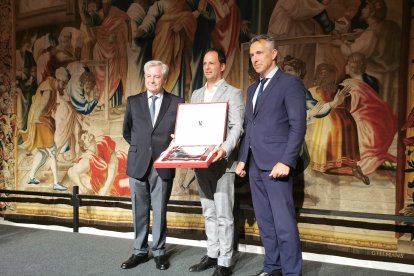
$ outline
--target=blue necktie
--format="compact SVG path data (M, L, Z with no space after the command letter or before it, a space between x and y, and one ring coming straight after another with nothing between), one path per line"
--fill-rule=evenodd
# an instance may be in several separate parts
M150 96L150 97L152 100L150 108L150 113L152 125L154 125L155 115L156 107L155 102L158 98L157 96L153 95L154 96Z
M256 110L259 102L259 99L263 92L264 88L264 86L265 84L268 79L269 78L263 78L260 82L259 90L257 94L255 105L254 111Z

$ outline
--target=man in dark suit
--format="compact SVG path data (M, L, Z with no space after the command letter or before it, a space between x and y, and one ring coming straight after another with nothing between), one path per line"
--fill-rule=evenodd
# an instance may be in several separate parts
M263 245L265 249L265 258L262 270L258 272L256 276L281 275L301 275L302 260L299 235L295 215L295 211L292 192L292 182L290 174L295 167L299 151L304 139L306 129L305 88L301 79L282 72L276 65L277 50L273 38L266 35L260 35L253 38L250 43L250 56L253 67L260 76L260 80L249 87L247 96L244 123L244 131L239 154L239 162L235 172L242 177L246 175L246 165L248 165L249 179L254 209Z
M174 131L178 104L185 102L180 98L164 91L163 87L167 81L168 71L168 66L159 61L151 60L144 65L145 83L147 91L128 98L123 127L123 136L130 145L128 153L127 170L130 182L135 237L134 242L133 254L128 260L121 264L121 268L128 269L148 260L148 237L151 205L153 210L153 219L152 232L153 242L151 250L156 264L156 269L165 270L170 266L165 253L166 234L167 230L166 215L167 203L171 194L173 179L175 175L175 169L154 169L153 164L154 160L168 147L171 141L171 135Z

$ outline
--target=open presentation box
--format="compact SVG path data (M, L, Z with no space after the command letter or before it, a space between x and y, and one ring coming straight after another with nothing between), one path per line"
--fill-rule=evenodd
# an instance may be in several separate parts
M154 163L154 168L208 168L216 154L212 151L223 143L226 134L227 114L228 104L220 102L218 103L197 103L179 104L178 108L174 135L175 135L174 143L161 154Z

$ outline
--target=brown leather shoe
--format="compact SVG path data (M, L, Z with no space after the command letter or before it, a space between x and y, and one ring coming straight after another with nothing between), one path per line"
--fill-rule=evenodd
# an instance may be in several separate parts
M200 272L216 266L217 266L217 258L211 258L206 255L205 255L198 264L191 266L189 269L190 272Z
M135 254L131 255L129 259L121 264L121 268L124 269L129 269L135 267L140 264L145 262L148 261L148 255L133 255Z

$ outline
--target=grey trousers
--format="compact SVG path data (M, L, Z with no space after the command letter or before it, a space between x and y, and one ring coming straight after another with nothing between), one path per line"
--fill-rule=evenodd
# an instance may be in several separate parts
M212 258L218 258L218 266L230 267L232 263L234 227L233 209L234 201L234 185L235 173L226 173L221 170L215 172L214 167L206 169L196 169L195 172L199 185L199 191L203 214L205 221L205 230L207 237L207 255Z
M130 185L134 227L134 243L133 254L138 255L148 254L149 249L148 244L148 239L150 219L150 208L152 205L153 213L152 233L153 241L151 250L154 256L165 255L165 249L167 230L167 223L166 216L167 204L171 193L173 180L165 181L160 178L155 168L152 168L146 181L141 181L134 178L129 178Z

